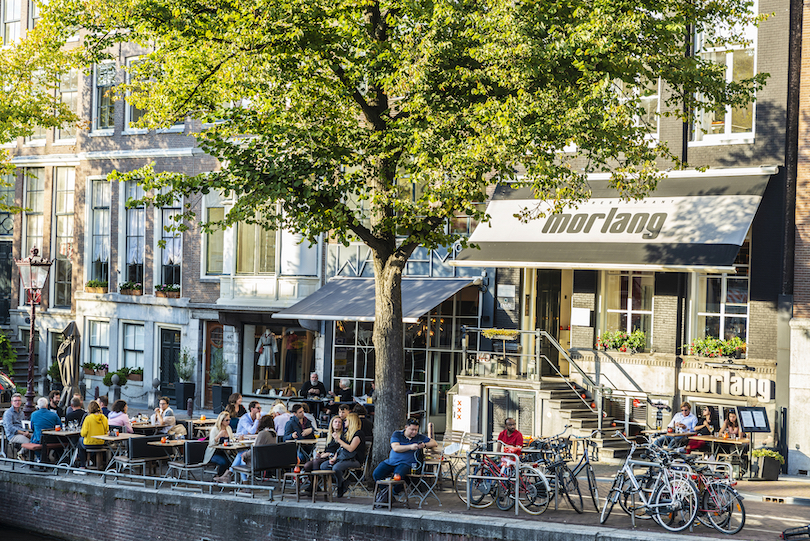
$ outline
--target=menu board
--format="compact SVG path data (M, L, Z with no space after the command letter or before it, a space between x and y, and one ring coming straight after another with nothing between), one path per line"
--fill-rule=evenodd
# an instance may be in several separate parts
M764 407L738 407L739 420L745 432L769 432L771 431L767 414Z

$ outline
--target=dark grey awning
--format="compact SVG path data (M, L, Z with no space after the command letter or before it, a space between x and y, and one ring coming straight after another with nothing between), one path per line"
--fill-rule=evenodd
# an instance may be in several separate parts
M274 318L314 320L356 321L374 322L375 313L375 290L373 278L334 278L313 294L291 307L274 314ZM403 321L414 322L433 308L465 287L473 284L475 279L403 278L402 286Z
M522 209L546 204L533 198L530 189L499 185L487 209L492 221L476 228L469 241L480 247L464 249L450 264L455 266L688 271L733 272L732 264L745 239L771 175L776 173L776 167L700 172L676 172L661 180L655 191L640 201L621 201L605 181L591 181L592 198L575 208L566 209L563 213L523 223L514 215Z

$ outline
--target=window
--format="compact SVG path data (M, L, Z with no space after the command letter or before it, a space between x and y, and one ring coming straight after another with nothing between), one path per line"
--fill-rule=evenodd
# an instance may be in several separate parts
M70 306L72 295L72 252L74 232L74 203L75 169L71 167L58 167L56 172L55 220L56 226L56 251L53 271L55 287L55 306Z
M94 129L99 130L112 130L114 127L114 101L113 90L116 73L116 68L114 63L104 63L96 66L95 88L94 103L95 107L94 124Z
M35 28L42 16L41 11L41 5L47 5L47 0L32 0L29 2L30 24L31 29Z
M162 250L161 265L161 283L167 285L180 285L182 257L182 239L180 231L166 231L166 227L180 225L175 219L181 212L179 207L162 208L162 233L161 240L165 242L165 246Z
M44 208L44 178L45 172L44 168L30 168L24 170L24 181L26 188L24 205L28 210L25 211L25 246L23 251L24 257L28 256L31 249L34 247L40 248L40 255L42 255L43 242Z
M224 245L225 231L220 228L206 235L205 272L208 275L220 275L224 273ZM225 209L220 207L213 207L208 209L208 222L224 220L225 215Z
M109 364L109 323L91 320L89 323L89 350L90 348L89 362L97 364Z
M125 129L131 131L146 131L132 126L142 118L145 112L144 110L140 109L133 105L127 100L125 110ZM133 58L127 59L127 82L130 83L131 79L130 70L140 62L137 57Z
M16 177L13 175L5 175L0 178L0 204L8 206L14 206L15 192L14 194ZM13 214L0 208L0 236L13 236Z
M21 31L22 0L2 0L0 3L0 15L2 15L2 25L3 39L2 44L7 46L19 40Z
M741 248L734 263L736 274L707 275L700 275L698 279L697 338L715 337L727 340L736 336L745 342L747 338L749 287L750 245L747 240Z
M34 353L34 363L35 367L39 367L39 331L34 331L34 343L33 347ZM30 328L25 328L20 331L21 335L20 339L27 351L30 345Z
M143 205L138 208L126 208L126 253L125 280L130 282L143 283L144 273L145 219L145 209ZM125 188L126 192L125 201L133 199L142 199L144 195L143 187L138 186L136 182L128 182Z
M90 278L108 283L109 279L110 233L110 183L105 180L93 180L91 185L92 211L92 233Z
M729 30L717 29L697 35L695 41L695 49L701 57L712 62L726 66L726 82L736 82L753 77L755 73L756 27L752 25L744 29L735 28L733 32L742 34L749 43L743 44L723 44L716 46L712 43L732 34ZM737 107L727 106L696 111L695 125L692 131L693 141L717 142L749 138L754 134L755 103ZM756 1L752 9L757 13Z
M79 79L78 70L72 69L67 73L62 75L59 84L59 96L62 103L67 105L68 109L74 113L78 113L78 87ZM71 125L57 128L56 135L56 140L72 139L76 139L76 125Z
M658 138L659 123L660 85L660 80L650 81L644 80L637 84L631 85L619 80L615 84L620 96L620 100L624 102L633 100L638 108L638 113L633 118L635 127L645 127L647 131L647 137L654 140Z
M65 336L60 332L50 332L51 354L51 364L58 361L58 352L61 345L65 340Z
M644 331L648 346L651 342L652 318L652 309L654 289L654 274L647 272L624 272L610 271L606 274L605 295L606 319L605 330L609 332L623 331L629 333L638 330Z
M130 368L144 368L144 326L142 325L125 323L123 326L123 348L124 366Z
M236 273L241 274L270 274L276 272L276 230L267 230L257 225L242 222L237 225L237 264Z

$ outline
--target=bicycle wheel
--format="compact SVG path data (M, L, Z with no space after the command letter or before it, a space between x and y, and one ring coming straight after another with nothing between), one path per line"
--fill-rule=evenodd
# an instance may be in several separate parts
M470 488L471 500L469 503L470 507L477 508L484 508L488 507L494 503L493 499L487 497L492 489L492 485L490 480L474 479L470 479ZM454 482L455 492L463 503L467 504L467 482L468 480L466 467L458 470ZM473 469L474 475L478 475L482 470L481 465L476 465Z
M740 532L745 523L745 510L740 495L732 488L720 483L709 486L703 494L702 506L712 526L722 533L732 535Z
M616 502L619 501L620 497L623 493L624 489L624 475L620 473L615 478L612 486L609 492L604 505L602 508L600 518L600 524L604 524L608 518Z
M497 481L495 485L496 494L495 499L496 504L499 509L505 511L511 510L515 503L513 489L513 481Z
M583 501L577 478L567 466L563 465L562 470L560 474L565 494L567 499L575 511L579 514L583 514Z
M595 474L592 467L589 462L586 466L586 473L588 484L590 494L594 505L597 512L600 512L600 505L596 480Z
M643 506L639 496L626 490L620 497L619 502L622 509L628 515L635 514L635 519L648 520L654 517L648 513L648 508ZM652 502L652 489L655 483L655 479L647 475L637 479L641 490L643 491L648 502ZM624 485L629 488L629 482Z
M661 486L655 495L653 516L660 525L669 531L676 532L685 530L694 522L698 507L698 501L697 490L692 483L684 479L671 479L671 484Z
M518 501L520 508L532 515L538 515L544 512L548 507L551 498L551 494L547 480L544 474L537 469L529 466L521 466L519 471L518 490Z

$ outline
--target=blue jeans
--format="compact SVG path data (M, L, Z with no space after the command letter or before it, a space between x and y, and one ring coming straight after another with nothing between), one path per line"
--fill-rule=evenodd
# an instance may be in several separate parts
M217 464L217 476L222 476L228 468L230 464L228 459L225 454L218 450L212 457L210 461L212 463Z
M380 463L374 471L373 474L373 478L376 482L392 476L392 474L399 474L401 478L407 482L407 477L411 470L410 464L404 464L390 465L387 460ZM403 489L402 485L396 485L394 492L398 493Z
M685 438L679 435L663 435L654 441L655 445L662 447L669 447L671 448L680 446L680 442Z
M246 466L246 462L243 459L243 455L245 451L238 453L233 463L232 462L232 467L242 466ZM245 474L240 473L243 482L246 481L248 476Z

